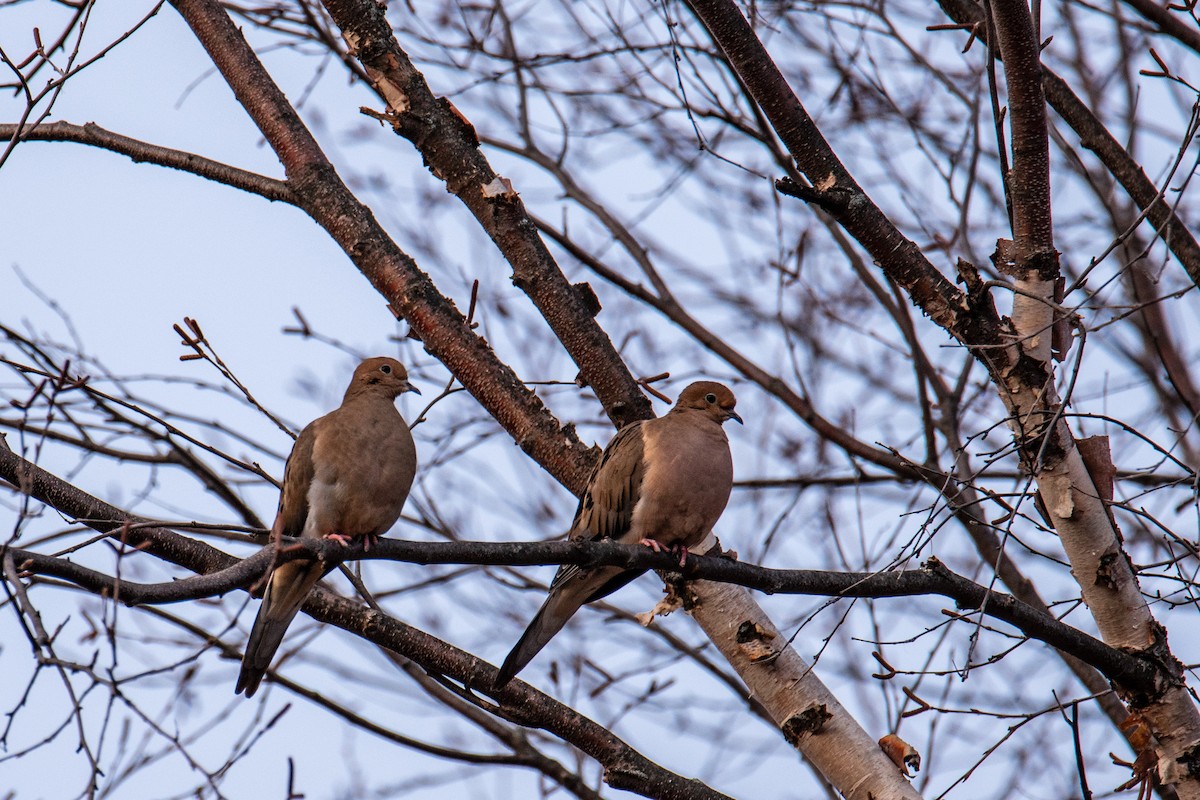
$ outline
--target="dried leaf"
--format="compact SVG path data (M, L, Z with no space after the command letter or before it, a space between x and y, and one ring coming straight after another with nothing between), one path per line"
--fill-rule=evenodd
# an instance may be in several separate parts
M879 740L879 746L897 766L906 777L912 777L908 771L911 766L914 775L920 768L921 758L917 750L895 734L887 734Z
M1116 470L1112 460L1108 436L1093 436L1080 439L1076 442L1078 450L1102 500L1112 502L1114 495L1114 482L1116 474Z
M683 607L683 602L674 591L668 591L664 597L649 611L640 613L636 615L637 621L644 627L648 627L656 616L665 616L676 610Z

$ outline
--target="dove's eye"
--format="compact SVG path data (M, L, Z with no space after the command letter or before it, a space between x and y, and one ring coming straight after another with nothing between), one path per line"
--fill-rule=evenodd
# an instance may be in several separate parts
M380 371L386 374L392 374L392 368L388 365L385 364L380 367Z
M717 401L717 396L713 393L709 393L705 395L705 401L710 404L715 404Z

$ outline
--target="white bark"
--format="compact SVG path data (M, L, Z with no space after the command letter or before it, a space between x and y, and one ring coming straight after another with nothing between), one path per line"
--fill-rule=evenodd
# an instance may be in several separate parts
M813 672L811 667L786 641L746 588L731 584L695 581L688 583L687 610L738 673L754 697L762 703L785 736L813 764L837 791L850 800L916 800L921 796L878 745L878 737L868 734Z
M1180 759L1197 762L1200 755L1200 713L1183 685L1183 674L1166 647L1164 629L1158 624L1147 605L1113 519L1084 462L1066 420L1056 414L1062 406L1050 379L1041 387L1027 386L1018 370L1012 369L1005 377L1008 385L1001 388L1011 412L1010 424L1020 444L1037 438L1042 429L1051 427L1048 446L1035 453L1030 465L1043 501L1100 635L1107 644L1127 651L1145 653L1178 674L1178 683L1165 678L1158 694L1135 698L1121 692L1133 712L1142 714L1157 739L1159 779L1175 785L1180 798L1200 800L1200 781ZM1019 337L1017 345L1027 356L1043 364L1050 365L1050 327L1053 321L1053 283L1045 281L1018 280L1012 319Z

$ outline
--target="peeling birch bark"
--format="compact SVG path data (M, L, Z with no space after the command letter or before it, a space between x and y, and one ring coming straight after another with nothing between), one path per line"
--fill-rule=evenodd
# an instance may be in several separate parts
M752 695L760 701L791 745L801 752L847 800L910 800L921 796L878 744L877 738L865 731L816 675L811 666L791 647L744 586L706 581L691 581L686 586L684 604L688 612L741 677ZM720 552L715 537L711 537L694 550Z
M1012 134L1013 167L1010 174L1013 242L1001 241L994 260L999 269L1014 278L1012 327L1015 338L1000 385L1023 466L1030 471L1080 587L1081 595L1106 643L1145 658L1156 666L1159 684L1150 692L1133 692L1116 687L1129 709L1144 720L1155 737L1159 781L1175 787L1180 798L1200 800L1200 712L1188 693L1183 668L1167 646L1165 629L1155 620L1145 600L1115 522L1086 465L1063 414L1065 407L1056 392L1051 347L1052 331L1060 309L1055 299L1059 257L1053 246L1048 137L1037 39L1029 9L1022 4L999 4L993 7L997 45L1003 57Z

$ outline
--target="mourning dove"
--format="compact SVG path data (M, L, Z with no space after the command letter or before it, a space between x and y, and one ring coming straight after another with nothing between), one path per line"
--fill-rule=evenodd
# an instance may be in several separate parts
M356 368L340 407L307 425L296 440L286 464L277 516L272 529L272 539L278 543L280 536L333 539L344 544L358 537L374 538L388 531L400 516L414 478L417 452L409 429L393 403L402 392L420 392L408 383L405 367L391 357L368 358ZM246 647L235 692L254 695L288 627L315 583L327 572L323 561L298 560L280 564L272 573Z
M580 500L569 536L573 539L612 540L623 543L642 543L657 550L668 549L686 555L686 549L702 542L725 509L732 487L732 461L723 423L729 419L743 422L734 409L736 400L731 390L717 382L702 381L687 386L672 409L662 418L635 422L623 428L605 448ZM582 605L602 598L636 578L641 572L608 565L590 569L564 564L554 578L546 600L501 667L494 687L501 688L526 666Z

